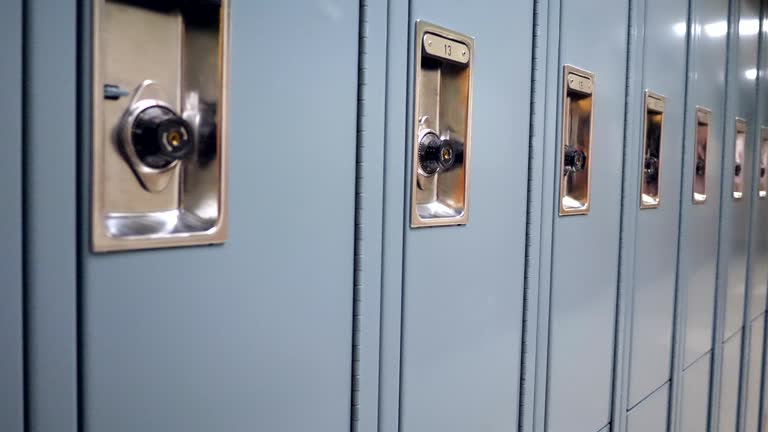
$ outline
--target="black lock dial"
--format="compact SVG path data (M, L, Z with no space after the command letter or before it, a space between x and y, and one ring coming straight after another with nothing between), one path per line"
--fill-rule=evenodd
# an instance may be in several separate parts
M419 144L418 155L420 167L424 174L428 176L433 175L439 171L445 171L449 170L462 160L461 146L456 142L449 140L441 140L434 132L428 132L422 136Z
M741 174L742 170L742 166L740 163L736 163L738 164L735 164L734 173L736 177L739 177Z
M697 159L696 163L695 170L697 176L703 176L705 173L705 161L702 159Z
M175 161L183 159L190 154L193 148L193 141L189 124L167 107L156 105L145 109L138 113L131 127L131 140L138 157L143 163L152 168L158 169L165 168Z
M570 173L576 173L582 171L585 167L587 158L586 153L569 145L565 147L564 158L564 168L565 174Z
M645 158L644 165L645 182L654 182L658 178L659 164L658 158L653 155L649 155L649 156Z

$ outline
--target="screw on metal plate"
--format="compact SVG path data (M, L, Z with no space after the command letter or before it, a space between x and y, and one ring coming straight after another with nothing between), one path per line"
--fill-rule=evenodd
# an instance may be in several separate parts
M121 88L117 85L111 84L104 84L104 98L110 100L118 100L124 96L129 96L130 92Z

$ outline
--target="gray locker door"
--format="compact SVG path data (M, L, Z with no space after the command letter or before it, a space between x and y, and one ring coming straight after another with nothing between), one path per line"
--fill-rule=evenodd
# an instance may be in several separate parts
M77 217L78 195L77 191L78 105L77 81L78 61L78 6L75 0L29 0L24 3L24 85L23 89L24 123L24 284L25 424L26 430L45 432L76 432L78 427L77 412L77 242L79 222Z
M545 290L551 289L546 430L552 432L579 431L597 431L605 427L610 420L616 299L617 294L624 118L626 75L628 2L612 0L596 0L586 1L564 0L549 2L550 14L559 15L560 29L554 28L559 19L550 20L548 31L549 50L536 56L551 56L547 67L554 71L547 82L548 103L542 117L534 117L534 122L546 121L546 128L555 131L561 128L563 64L569 64L595 74L593 101L593 121L591 159L591 209L587 215L558 216L559 200L560 163L556 162L543 173L545 185L550 181L556 184L544 189L544 200L555 201L551 258L551 281ZM560 156L560 132L544 136L544 157L558 162Z
M668 421L667 411L669 404L669 384L665 384L639 403L628 412L627 427L627 432L664 432L668 431L667 425Z
M749 323L751 329L748 347L749 351L749 364L747 370L747 375L745 395L745 402L746 410L744 424L744 432L758 432L764 430L760 428L761 400L761 384L765 378L763 360L764 338L764 314L760 314L756 319Z
M735 63L729 73L729 113L725 120L725 142L723 162L723 187L721 247L721 262L726 294L725 305L725 323L723 340L728 339L742 328L744 319L744 308L750 212L752 181L751 160L744 159L743 167L744 197L738 199L733 195L736 133L735 126L737 117L746 121L747 128L744 143L744 155L754 156L754 146L758 144L759 129L756 124L756 78L759 19L759 0L740 0L739 5L739 21L738 44L735 51L729 60Z
M682 150L686 63L686 35L684 30L688 12L688 0L647 0L645 4L644 29L640 34L644 35L641 69L638 79L642 84L635 87L631 98L633 106L628 124L634 124L636 132L627 144L627 160L634 160L633 168L624 173L628 185L625 203L628 211L636 214L636 224L626 223L623 235L627 246L634 244L634 263L632 291L631 331L628 348L631 354L629 361L628 408L633 407L669 380L672 361L672 342L680 200L680 171ZM643 147L642 134L644 112L642 95L646 89L666 96L661 154L660 201L658 208L640 209L640 179Z
M0 297L0 430L11 432L23 432L23 406L22 297L22 178L22 0L5 1L0 19L0 26L3 30L3 37L0 41L0 54L4 60L0 64L0 125L3 156L0 160L0 201L3 209L0 213Z
M754 203L752 207L751 240L749 256L749 290L748 321L752 321L766 310L766 296L768 292L768 231L765 227L764 221L768 218L768 198L753 196ZM760 183L760 157L762 145L761 128L768 127L768 106L765 101L768 96L768 82L766 82L766 62L768 58L768 46L766 38L766 25L765 20L768 15L765 2L763 1L761 25L761 37L758 73L759 80L758 93L758 111L756 125L754 164L754 181L756 185Z
M411 176L412 133L413 117L415 21L423 20L475 38L475 47L471 128L472 144L469 196L469 223L464 226L410 228L410 196L406 193L404 214L398 199L385 202L385 212L394 211L399 214L385 221L385 238L403 230L402 283L402 328L399 431L509 431L517 427L524 272L530 82L532 3L516 4L499 0L448 3L437 0L410 0L410 15L399 14L409 9L406 1L391 2L390 31L390 62L397 65L408 63L407 129L402 117L391 111L387 121L396 132L386 151L403 157L387 167L387 177L402 181L410 188ZM386 195L402 193L404 184L388 188ZM399 289L399 279L383 287L384 292ZM390 76L391 85L398 89L400 75ZM387 274L397 274L396 266L384 266Z
M701 358L682 372L682 395L680 432L701 432L707 430L708 418L707 413L708 411L711 356L706 356Z
M758 0L742 0L731 4L732 14L728 63L727 104L723 156L722 194L719 251L718 290L721 304L716 325L715 368L712 407L713 422L718 422L722 431L734 430L739 423L740 373L742 366L742 338L749 333L743 331L747 291L747 257L749 246L749 228L751 204L755 193L752 170L759 129L756 124L756 81L760 6Z
M681 206L681 224L678 278L685 302L683 370L711 351L714 319L715 285L718 244L717 231L719 223L720 184L725 97L725 86L724 82L728 23L728 3L717 0L697 0L692 3L692 24L697 31L690 40L688 95L685 118L685 142L683 152ZM705 131L697 126L697 106L711 110L711 114L706 152L705 185L706 201L694 203L694 175L696 171L697 160L704 160L703 150L697 149L697 134L701 136L698 141L702 142Z
M724 342L721 379L721 385L719 403L719 430L723 432L730 431L736 431L739 405L740 377L742 332L740 331Z
M94 255L88 251L88 223L80 219L81 240L79 254L81 431L274 431L338 431L350 429L355 169L359 2L347 0L326 4L300 0L283 2L231 1L231 42L229 196L229 238L224 245ZM80 169L81 215L88 214L89 169ZM80 167L89 166L85 154Z

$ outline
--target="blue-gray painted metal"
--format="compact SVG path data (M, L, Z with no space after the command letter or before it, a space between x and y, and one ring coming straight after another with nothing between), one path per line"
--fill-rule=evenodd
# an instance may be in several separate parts
M422 19L476 37L476 49L473 78L472 159L470 186L470 220L467 226L424 229L406 229L404 235L400 425L400 431L462 431L479 428L489 431L508 431L517 427L517 418L524 264L526 183L528 162L527 151L529 115L532 5L515 5L499 0L449 4L435 0L412 0L408 30L412 37L415 20ZM408 112L412 113L413 79L409 72ZM408 53L412 71L414 43L408 43ZM410 180L410 169L405 169L405 180ZM405 147L410 148L411 139L405 138ZM400 162L410 166L407 156ZM408 215L400 223L408 225ZM409 120L406 130L414 128Z
M358 99L356 200L355 205L355 255L352 384L352 432L377 430L378 424L381 287L384 148L387 20L387 2L362 0L360 6Z
M680 234L678 269L678 288L686 292L685 298L684 347L684 369L711 350L715 307L715 287L719 218L721 161L725 100L725 76L728 3L717 0L694 0L692 4L690 59L685 121L686 128L683 155ZM694 161L696 137L696 106L706 107L712 111L707 153L706 183L707 201L702 204L694 204L692 198Z
M559 1L534 0L534 14L529 162L525 287L524 341L522 363L520 428L521 432L544 431L546 426L546 419L549 331L549 312L551 269L552 226L555 210L553 197L556 176L548 175L555 170L555 134L554 127L557 117L556 110L545 107L557 105L559 56L557 43L560 30Z
M710 376L711 356L707 355L699 359L682 372L681 378L682 382L682 402L680 408L680 422L679 429L672 429L681 432L701 432L707 430L708 420L707 416L709 400Z
M551 262L543 270L552 272L550 283L539 288L551 290L549 306L549 338L546 430L553 432L577 430L598 430L609 423L611 412L615 318L617 294L621 181L620 168L623 155L627 43L628 1L580 1L564 0L554 3L560 18L547 22L550 27L559 23L560 29L557 40L550 33L547 49L558 52L558 60L548 63L547 67L560 73L562 64L571 64L596 74L594 101L594 122L592 152L591 209L587 216L555 217L552 227ZM547 91L559 96L544 111L547 126L556 132L542 144L556 150L544 155L558 163L561 97L559 78L547 81ZM544 199L557 200L557 185L545 182ZM559 178L559 168L553 168L542 172L546 182L547 177ZM546 112L556 112L556 121L550 123ZM589 340L589 350L577 341Z
M408 135L405 129L407 96L407 82L410 75L407 53L410 45L409 32L410 21L408 0L388 0L386 92L384 163L383 246L382 255L381 324L379 395L379 431L398 432L400 413L400 382L402 286L403 272L403 244L404 220L408 213L404 194L406 189L406 144Z
M751 207L757 190L753 173L757 147L759 143L756 113L756 71L758 64L758 46L760 5L757 0L733 0L731 4L727 82L727 103L724 140L718 275L718 316L715 328L713 390L711 410L712 424L718 424L721 430L742 430L744 405L740 402L746 374L740 373L746 365L743 341L748 340L750 329L744 330L743 324L748 312L747 269L749 245ZM747 122L742 168L744 183L744 197L736 201L733 196L733 180L735 160L736 117Z
M750 226L747 280L747 303L744 328L745 332L742 365L742 387L740 416L744 432L763 431L762 420L764 413L763 404L764 398L759 384L765 380L766 376L763 372L765 365L764 315L766 306L766 290L768 286L768 230L765 231L763 222L768 215L768 206L765 199L758 198L761 145L761 128L768 125L768 106L765 101L768 96L768 85L766 85L766 59L768 59L768 44L766 44L766 2L761 2L758 50L757 83L757 110L751 156L753 189L751 193L752 206L750 217Z
M77 2L73 0L29 0L24 2L24 138L24 203L25 375L27 432L74 432L78 430L77 401L77 288L76 263L77 231L84 226L76 218L77 132Z
M745 411L744 428L742 432L759 432L764 430L760 425L761 405L761 388L764 377L763 355L764 343L764 315L760 315L749 323L750 331L748 348L750 353L748 366L746 370L747 376L746 383L746 387L743 398L746 407Z
M10 432L24 432L23 373L22 228L22 0L9 0L3 6L3 11L0 15L0 26L3 30L3 37L0 41L0 54L4 60L0 64L0 125L3 156L0 160L0 199L3 209L0 213L0 296L0 430Z
M313 430L346 430L350 428L351 392L355 170L359 3L346 0L331 4L297 1L276 3L232 2L229 197L229 241L221 246L96 255L81 249L82 432L110 431ZM313 34L313 44L333 49L308 51L304 34ZM80 171L83 194L88 190L89 172ZM253 41L270 41L259 44L259 55L254 55ZM87 239L87 223L81 223L81 235Z
M729 71L729 103L733 109L729 109L725 121L726 126L723 165L725 167L723 176L722 225L720 245L721 263L721 275L718 276L719 282L725 284L726 295L725 304L725 323L723 340L728 339L742 328L744 320L744 310L750 211L754 184L751 165L755 147L759 144L756 114L756 80L752 73L756 73L757 63L759 4L758 0L742 0L738 2L734 0L734 4L740 4L738 11L738 20L732 20L732 33L737 44L728 56L733 69ZM745 181L745 198L735 201L732 196L735 130L735 117L743 119L747 122L747 136L745 147L746 163L743 164L743 174Z
M627 432L668 432L667 426L668 418L667 412L669 400L669 384L665 384L641 401L627 413Z
M634 317L634 279L636 252L637 201L629 197L636 196L639 188L639 176L628 174L632 172L639 173L639 161L642 157L642 126L645 115L642 86L643 75L643 61L645 46L645 28L646 6L645 1L630 1L628 19L626 87L625 100L624 141L626 147L623 156L622 201L620 231L617 303L614 356L614 369L611 418L610 426L614 432L625 432L628 427L628 382L630 377L633 315ZM631 143L640 142L639 147Z
M757 199L753 197L754 201L752 208L748 273L749 287L749 306L748 321L752 321L766 310L766 298L768 282L768 229L764 229L764 222L768 217L768 199ZM757 97L758 105L755 126L757 127L753 169L753 182L758 182L760 146L760 127L768 127L768 104L766 100L768 96L768 43L766 39L766 25L764 21L768 15L767 6L763 4L761 13L760 42L759 49L760 65L758 69L758 88Z
M711 353L715 312L715 298L722 150L725 95L726 38L728 27L728 3L717 0L695 0L691 2L687 28L689 53L688 57L681 192L681 207L677 278L678 300L675 343L677 347L674 355L673 382L672 428L683 431L700 431L707 427L710 383ZM712 111L708 137L706 183L707 202L695 205L692 200L694 159L697 136L696 109L699 105ZM680 385L673 383L679 379Z
M627 408L631 408L667 382L670 378L672 358L672 342L680 197L680 172L682 152L686 62L686 33L679 30L681 23L684 28L688 12L688 0L646 0L633 4L642 20L638 26L636 33L641 40L638 48L641 59L638 84L630 88L627 125L628 130L624 186L624 200L622 244L622 283L630 285L628 295L629 347L629 372ZM663 130L661 189L662 203L657 209L640 210L639 205L643 126L643 89L648 89L666 96Z
M719 395L716 405L713 405L713 410L717 410L719 414L717 422L719 431L738 431L737 425L739 402L741 353L742 332L740 330L729 339L723 342L723 353Z

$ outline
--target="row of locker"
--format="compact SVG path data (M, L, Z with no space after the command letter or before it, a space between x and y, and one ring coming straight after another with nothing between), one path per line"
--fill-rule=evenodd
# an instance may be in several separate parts
M248 2L244 1L10 0L0 22L5 31L0 87L8 156L0 161L4 223L0 224L0 295L0 430L46 432L267 430L613 432L767 431L764 395L768 234L760 222L768 217L768 112L766 3L759 0L569 0L449 2L434 0Z

